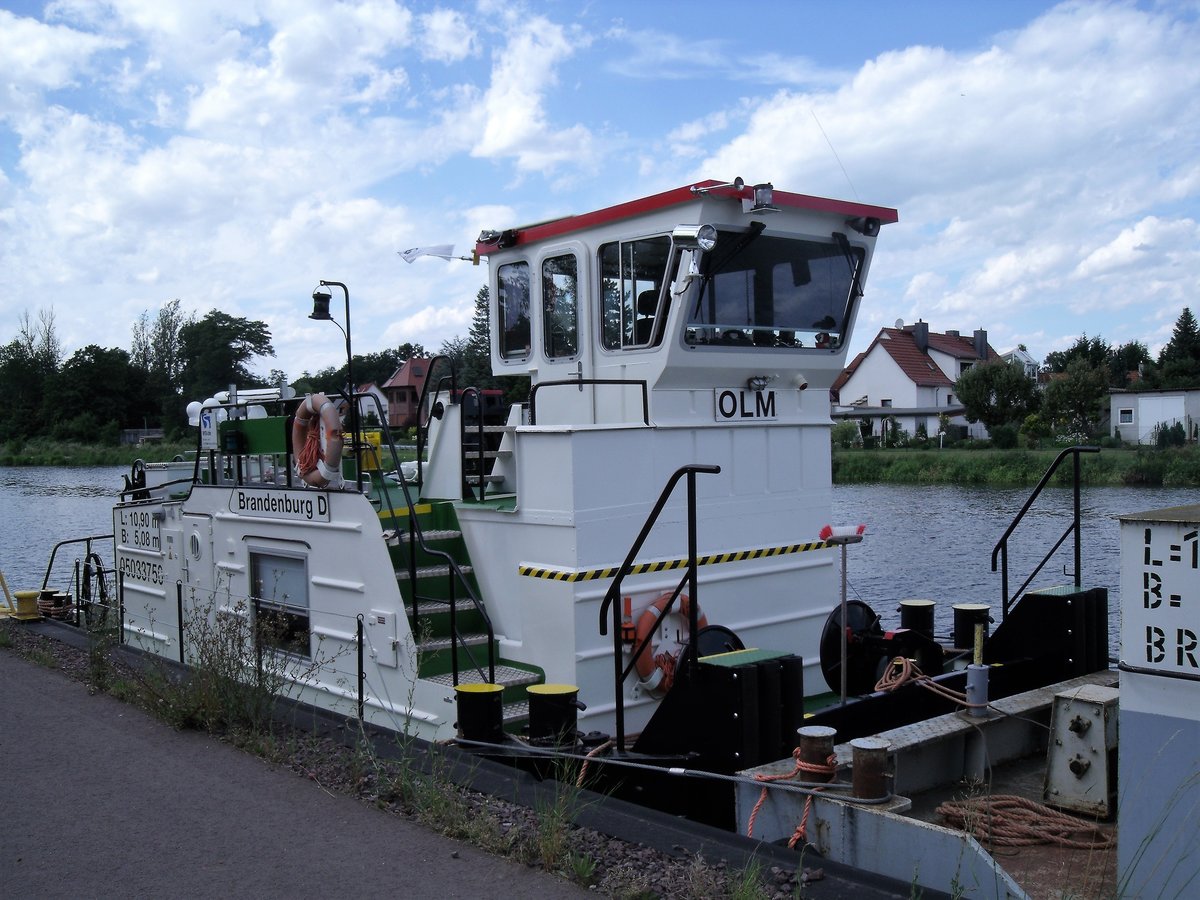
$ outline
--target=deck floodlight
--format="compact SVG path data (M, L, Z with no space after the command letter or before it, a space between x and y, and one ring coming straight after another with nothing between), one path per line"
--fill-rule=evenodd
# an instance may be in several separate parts
M330 308L331 293L322 286L318 286L312 293L312 297L314 305L313 311L308 318L318 320L331 320Z
M750 377L747 382L748 388L756 392L760 392L764 390L772 379L772 376L766 375L756 375Z
M717 241L718 234L716 228L710 224L701 225L680 225L674 229L672 235L675 245L683 249L698 249L704 252L712 250Z

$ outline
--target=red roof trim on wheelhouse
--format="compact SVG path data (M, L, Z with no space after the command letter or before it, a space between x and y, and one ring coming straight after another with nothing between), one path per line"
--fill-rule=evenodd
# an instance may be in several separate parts
M718 181L708 180L580 215L564 217L513 229L517 240L509 247L530 244L584 229L694 201L702 197L692 188L705 189L708 195L733 199L752 199L754 190L748 185L739 191ZM870 217L879 219L881 224L891 224L899 221L896 209L775 190L772 201L775 206L788 207L841 214L849 218ZM499 248L496 242L480 242L476 244L475 251L480 256L486 256Z

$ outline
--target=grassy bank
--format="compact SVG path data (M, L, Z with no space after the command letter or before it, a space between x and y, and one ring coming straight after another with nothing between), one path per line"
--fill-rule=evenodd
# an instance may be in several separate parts
M833 450L833 479L835 483L973 484L1020 486L1036 484L1060 451L1056 449L1040 450L914 450L904 449L866 450ZM1168 449L1106 449L1097 454L1083 454L1081 471L1083 482L1090 485L1142 485L1183 487L1200 486L1200 447ZM1066 460L1051 483L1070 485L1072 466Z
M0 466L129 466L138 458L150 461L172 460L176 455L195 449L195 440L177 443L162 442L141 446L116 446L58 441L46 438L40 438L27 441L9 441L0 446Z

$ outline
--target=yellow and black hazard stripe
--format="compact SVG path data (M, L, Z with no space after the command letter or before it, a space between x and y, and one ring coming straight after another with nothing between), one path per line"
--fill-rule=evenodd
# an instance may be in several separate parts
M810 542L703 555L696 560L698 566L710 565L773 557L828 548L835 546L825 541ZM527 564L520 564L518 568L520 576L564 582L581 582L615 577L620 570L619 566L580 570ZM669 560L635 564L629 569L629 574L639 575L681 569L688 565L688 558L678 558Z

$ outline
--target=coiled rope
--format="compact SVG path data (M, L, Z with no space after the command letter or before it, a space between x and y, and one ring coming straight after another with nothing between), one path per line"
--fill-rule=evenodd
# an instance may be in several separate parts
M773 782L792 779L801 774L824 776L825 780L830 780L837 772L836 756L831 754L824 764L803 762L800 758L800 747L793 750L794 767L792 772L772 775L758 773L754 776L756 781ZM797 843L806 840L806 825L810 812L813 798L811 794L806 797L802 817L788 843L789 849L794 849ZM768 788L765 784L749 818L747 828L747 837L753 837L754 827L757 816L765 802L768 794Z
M891 692L908 683L913 683L965 708L986 708L988 703L972 703L968 701L964 692L956 691L937 682L929 676L924 674L914 662L898 655L891 662L877 683L875 689L881 692Z
M1095 824L1016 795L993 795L944 802L935 811L950 824L993 846L1025 846L1051 843L1070 848L1091 850L1113 848L1116 842L1115 834Z

